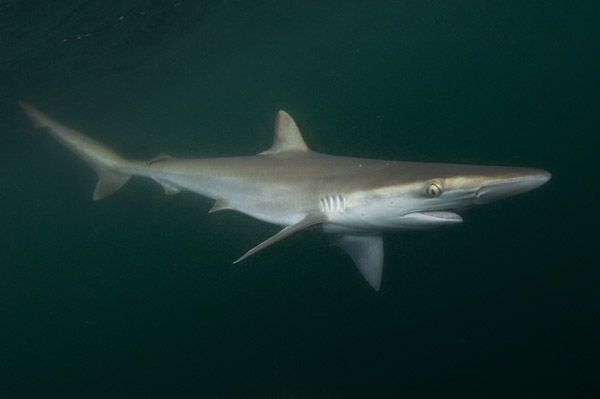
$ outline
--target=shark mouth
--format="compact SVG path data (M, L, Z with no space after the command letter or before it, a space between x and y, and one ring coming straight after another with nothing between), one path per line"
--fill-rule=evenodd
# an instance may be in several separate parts
M442 221L455 222L462 222L463 220L461 216L453 212L447 211L423 211L421 212L417 212L421 215L434 219Z

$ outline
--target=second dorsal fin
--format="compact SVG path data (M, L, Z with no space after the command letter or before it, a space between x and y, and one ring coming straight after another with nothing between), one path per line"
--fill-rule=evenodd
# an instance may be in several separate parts
M173 159L173 157L165 153L161 153L159 154L150 160L146 163L146 167L150 167L153 163L160 162L166 160Z
M260 153L259 155L266 155L287 152L308 152L309 150L304 141L302 135L295 122L289 114L284 111L280 110L277 115L275 124L274 141L272 146L267 150Z

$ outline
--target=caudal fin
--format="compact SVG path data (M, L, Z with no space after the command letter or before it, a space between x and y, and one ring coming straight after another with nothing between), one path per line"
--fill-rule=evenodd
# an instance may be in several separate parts
M46 128L53 137L87 163L96 171L99 179L93 194L93 199L98 200L106 197L117 191L120 188L129 180L130 174L124 172L127 161L116 152L103 144L92 139L79 132L64 125L54 120L36 108L19 100L20 105L32 121L35 128Z

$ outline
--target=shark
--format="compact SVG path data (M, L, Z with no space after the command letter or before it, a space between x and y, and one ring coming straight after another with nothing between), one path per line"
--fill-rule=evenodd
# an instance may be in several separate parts
M133 176L152 179L162 186L166 194L171 195L184 190L215 200L210 212L234 210L264 222L280 226L279 232L249 250L233 263L239 262L295 233L317 225L333 237L332 244L339 247L349 255L364 278L373 289L379 290L383 276L384 248L382 234L389 231L402 231L440 227L463 222L457 211L527 192L545 184L552 177L548 171L533 168L396 161L336 156L313 151L307 146L295 121L283 110L276 114L273 145L262 153L246 156L191 159L179 159L163 153L149 160L129 160L111 148L53 119L32 105L18 101L36 128L45 128L56 140L74 153L96 172L98 180L93 193L93 200L99 200L115 193Z

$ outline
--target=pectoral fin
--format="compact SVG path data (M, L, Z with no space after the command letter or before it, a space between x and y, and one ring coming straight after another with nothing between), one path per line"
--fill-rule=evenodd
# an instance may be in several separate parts
M234 264L239 262L259 251L283 239L296 232L315 224L321 223L327 221L327 216L321 213L316 214L308 215L301 221L293 225L288 226L283 229L278 233L268 239L250 250L245 254L234 262Z
M383 247L383 241L381 236L375 236L347 235L331 243L341 248L348 253L365 279L374 289L378 291L380 287L382 277L384 248Z

